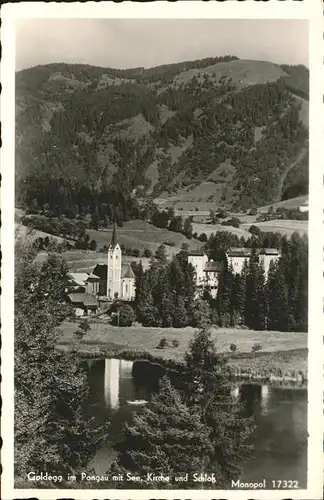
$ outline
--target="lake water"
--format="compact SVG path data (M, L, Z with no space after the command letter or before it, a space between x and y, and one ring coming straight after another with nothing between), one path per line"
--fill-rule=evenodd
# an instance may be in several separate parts
M245 465L241 479L250 482L259 482L265 479L270 489L272 480L291 480L298 481L299 488L307 488L307 389L302 387L286 388L254 384L239 384L234 391L235 395L243 401L249 414L255 415L256 427L253 456ZM124 422L130 419L133 411L140 411L140 407L129 403L135 400L149 400L150 395L156 386L157 378L146 373L140 377L132 375L134 362L114 359L92 360L87 362L88 376L90 387L90 398L88 405L91 415L95 417L95 426L110 420L110 434L117 438L121 435ZM114 453L110 442L106 442L98 452L92 464L98 474L105 473L114 457Z

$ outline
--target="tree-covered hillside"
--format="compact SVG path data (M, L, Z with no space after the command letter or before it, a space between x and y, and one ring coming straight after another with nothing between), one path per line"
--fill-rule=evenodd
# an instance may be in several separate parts
M81 212L96 212L106 205L109 214L117 206L123 219L132 217L136 206L136 197L157 196L164 192L174 193L183 188L190 190L208 179L215 184L215 205L245 209L278 201L278 197L305 194L308 188L307 161L308 130L301 119L301 102L308 98L308 69L302 66L281 66L266 62L240 60L232 55L166 65L148 69L140 68L122 70L77 64L50 64L21 71L16 74L16 170L17 204L25 208L41 209L45 206L53 212L73 216ZM297 181L290 166L300 157L304 159L296 165ZM277 188L282 185L282 194Z

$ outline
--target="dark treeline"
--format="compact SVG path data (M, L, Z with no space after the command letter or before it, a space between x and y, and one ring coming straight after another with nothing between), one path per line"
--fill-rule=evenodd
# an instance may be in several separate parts
M174 191L189 185L195 186L213 176L215 182L222 185L222 201L230 208L235 202L237 207L245 209L270 203L278 196L278 184L284 171L307 145L308 131L298 116L301 106L293 94L307 91L308 70L301 67L288 68L288 76L273 82L240 88L234 77L217 72L217 63L235 60L233 55L158 67L145 70L139 68L125 71L78 65L47 65L17 73L16 168L16 189L18 206L25 209L40 208L47 203L52 211L66 215L80 211L96 212L101 203L115 204L123 218L132 212L132 193L136 190L148 194L152 179L154 196L165 190ZM284 187L285 196L297 196L308 191L308 157L298 168L298 179L288 175ZM174 145L184 149L176 160L171 158L170 150ZM182 77L182 71L197 70L188 81ZM153 178L149 166L157 165L158 178ZM102 76L119 80L105 85ZM215 63L215 71L203 69Z
M251 257L246 261L241 274L235 274L232 268L227 264L226 252L236 241L231 233L219 232L208 240L205 247L209 257L223 262L223 270L220 274L217 296L213 298L207 287L199 299L195 293L194 278L194 270L188 263L187 249L185 248L170 261L166 259L165 248L161 246L152 260L150 267L145 273L140 265L136 272L136 304L137 318L146 326L181 327L189 325L195 326L202 310L207 310L212 323L221 327L245 327L258 330L307 331L308 285L308 239L294 232L290 240L277 234L254 236L244 242L246 247L250 246L252 250ZM270 265L268 276L266 276L263 267L259 262L257 248L263 247L280 248L281 256L277 262Z

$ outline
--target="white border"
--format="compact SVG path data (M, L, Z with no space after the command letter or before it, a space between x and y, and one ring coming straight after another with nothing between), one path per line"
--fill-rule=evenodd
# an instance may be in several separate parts
M6 500L35 497L47 500L66 497L80 500L98 498L138 498L142 500L153 498L196 498L202 500L213 497L233 499L277 499L288 498L304 500L316 500L322 498L323 456L323 414L322 410L323 396L323 366L321 353L323 353L323 249L324 245L323 230L323 161L322 146L324 129L323 124L323 95L324 86L322 66L323 54L323 37L322 4L320 0L305 0L300 2L271 0L271 2L182 2L172 3L161 1L144 4L127 2L116 4L112 2L103 3L33 3L7 4L2 7L2 33L3 55L1 70L2 93L1 112L3 146L1 151L2 181L2 287L3 293L1 302L3 343L2 362L3 385L2 389L3 407L2 432L3 444L2 454L3 462L2 497ZM14 93L14 20L20 18L97 18L101 17L122 18L171 18L202 19L206 18L285 19L309 19L310 37L310 153L309 290L309 380L308 429L309 433L308 450L308 490L206 490L109 490L13 489L13 369L14 352L13 345L14 333L13 329L14 223L14 122L15 116Z

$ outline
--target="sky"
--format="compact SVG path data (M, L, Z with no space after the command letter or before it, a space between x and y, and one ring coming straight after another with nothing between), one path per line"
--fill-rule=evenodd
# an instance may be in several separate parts
M17 21L16 30L16 71L41 64L56 62L83 63L112 68L148 67L194 59L231 54L243 59L265 60L281 64L303 64L308 66L308 22L303 20L288 20L198 19L27 19Z

